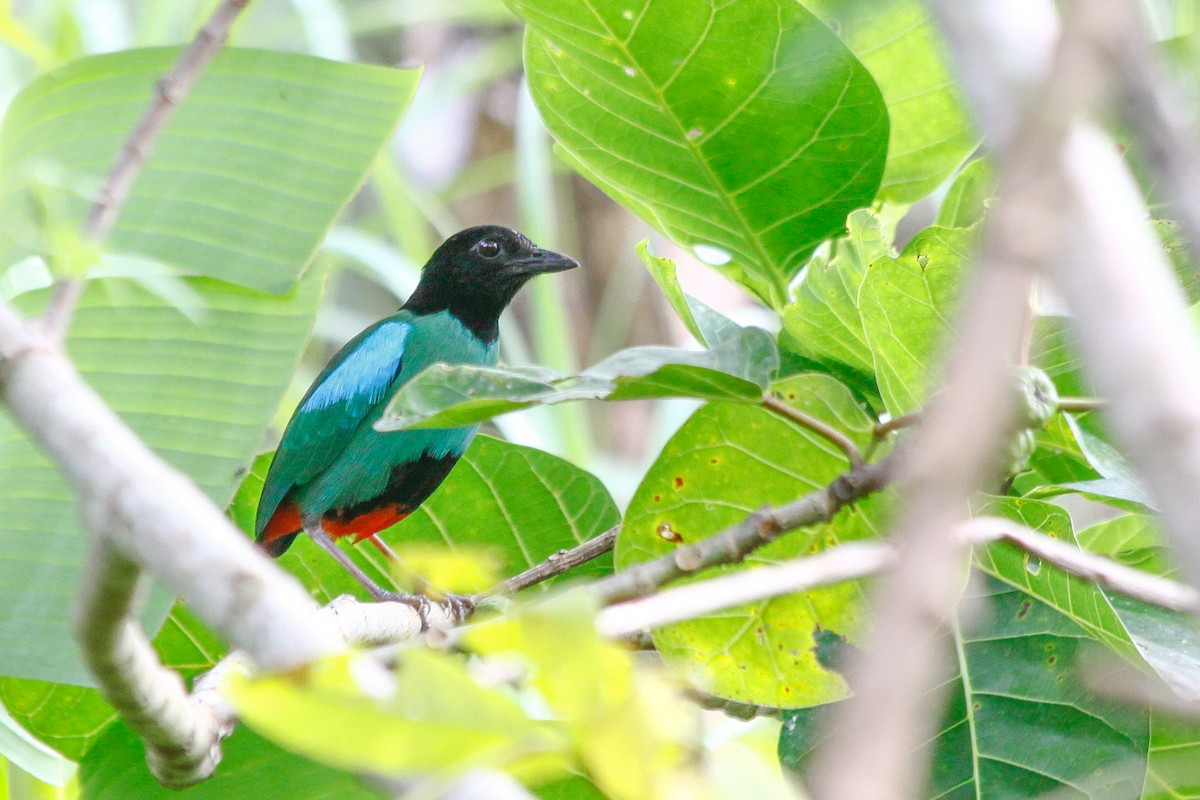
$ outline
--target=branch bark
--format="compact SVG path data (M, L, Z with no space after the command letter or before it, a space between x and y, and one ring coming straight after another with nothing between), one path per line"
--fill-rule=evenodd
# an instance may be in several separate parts
M755 550L789 531L830 520L843 508L881 489L888 484L898 456L893 452L880 461L864 465L841 475L828 487L812 492L791 503L775 508L766 508L752 514L740 523L700 542L683 545L666 556L634 566L596 582L591 588L602 603L612 603L649 594L671 580L719 564L736 563Z

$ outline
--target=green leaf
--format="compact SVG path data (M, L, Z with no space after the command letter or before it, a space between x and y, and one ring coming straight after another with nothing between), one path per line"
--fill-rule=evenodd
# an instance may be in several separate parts
M684 293L678 282L675 263L669 259L654 256L649 250L649 239L637 244L636 251L677 315L701 345L712 348L718 347L722 343L747 335L744 328L697 299Z
M293 291L279 297L207 279L187 279L209 309L199 325L142 289L125 283L119 296L107 293L105 283L90 283L73 321L66 348L85 378L142 439L172 465L190 476L221 507L228 503L267 426L292 375L318 305L323 276L315 270ZM69 488L33 444L6 416L0 416L0 502L6 511L0 518L0 642L0 674L88 685L91 679L79 662L67 620L87 545ZM169 598L157 592L142 618L151 631L158 629L170 606ZM25 296L34 305L38 296Z
M223 800L251 796L257 800L380 800L385 796L370 789L358 777L308 760L285 750L241 724L223 744L223 759L212 778L183 791L165 789L153 778L146 766L143 743L121 722L112 727L82 761L80 773L81 796L83 800Z
M771 335L759 328L731 324L719 326L711 317L706 319L707 337L714 342L712 349L699 351L657 346L636 347L616 352L577 376L565 377L541 367L506 368L440 364L429 367L398 390L375 428L382 431L416 428L440 428L475 423L530 406L589 399L620 400L681 397L758 403L779 365L779 354Z
M172 117L139 175L106 248L162 261L190 274L205 275L267 292L289 292L335 217L358 187L415 91L419 71L340 63L292 53L226 48L218 54ZM43 254L29 183L51 170L72 188L61 198L69 231L78 231L93 193L152 95L156 83L178 57L179 48L154 48L87 57L45 74L25 88L9 106L0 135L0 245L5 266L25 256Z
M334 655L308 666L302 675L233 676L224 691L245 723L291 750L341 769L398 777L443 774L478 766L512 768L523 760L551 756L562 751L565 743L549 724L531 719L507 690L478 683L458 655L411 647L402 653L394 679L381 670L373 684L363 677L363 668L379 662L354 663L367 656L351 654Z
M619 522L620 514L604 485L593 475L554 455L480 434L442 485L410 516L380 535L403 556L404 547L436 545L482 550L492 554L502 574L512 575L541 562L554 553L591 539ZM343 593L362 594L362 588L333 559L304 536L300 536L279 563L295 575L324 603ZM353 559L386 586L391 568L373 548L365 544L348 549ZM536 592L559 581L599 577L611 572L611 557L603 556L562 576L539 587ZM259 488L248 482L245 490L257 504Z
M1140 800L1179 800L1198 797L1197 789L1200 785L1200 727L1194 721L1174 718L1162 713L1153 713L1151 720L1151 735L1145 781Z
M1078 653L1088 638L1079 628L1023 593L989 581L971 605L984 604L985 619L966 632L959 630L952 636L958 672L950 684L951 694L934 746L929 783L919 797L935 799L1006 798L1021 800L1058 796L1111 800L1138 796L1150 741L1146 715L1103 700L1086 690L1080 677ZM812 751L820 744L822 710L803 709L785 712L778 752L783 766L803 777Z
M835 255L829 259L813 258L797 291L797 299L784 310L784 325L796 344L800 355L824 366L836 375L850 375L848 383L870 387L870 393L875 393L874 358L864 330L859 307L859 293L870 265L877 260L894 254L880 230L880 219L874 211L863 209L851 213L847 222L847 237L835 241Z
M106 729L116 718L116 713L97 691L90 688L33 680L3 677L0 680L0 700L15 720L41 741L68 759L78 760L97 742Z
M893 417L918 410L924 403L942 347L950 333L950 322L960 283L973 250L974 233L968 230L933 227L924 230L911 241L899 258L882 258L872 263L861 288L859 298L864 330L874 358L874 369L881 395L888 411Z
M1009 544L998 542L976 552L981 568L1002 581L1020 589L1067 617L1090 635L1136 665L1145 664L1184 697L1200 698L1200 636L1189 617L1141 603L1082 579L1070 576ZM1147 562L1146 549L1152 545L1152 531L1134 529L1132 520L1104 522L1082 537L1094 552L1134 564L1166 565L1161 557ZM1068 513L1059 506L1028 499L993 498L985 511L1000 514L1066 542L1076 543Z
M875 79L886 103L890 122L888 156L879 195L881 200L907 204L925 197L949 177L975 147L978 140L940 37L919 0L878 0L868 3L857 0L802 0L802 4L833 28Z
M960 228L968 228L982 220L987 208L987 204L995 194L995 182L993 170L989 161L981 158L972 161L965 165L950 187L940 207L936 223L939 227Z
M672 437L631 500L618 542L616 559L620 568L670 553L681 543L694 543L736 523L763 505L779 505L826 485L848 467L843 453L825 439L762 408L715 402L701 408ZM822 704L845 694L847 689L836 663L845 642L858 643L864 615L860 584L850 582L762 602L654 631L654 640L663 658L706 690L741 702L788 707ZM772 387L787 402L838 428L863 448L870 441L873 424L846 388L828 376L811 374L788 378ZM875 536L883 505L877 496L841 512L831 523L796 531L755 552L747 564L716 571L743 569L815 552L838 542Z
M0 759L6 760L43 783L59 786L65 784L75 771L75 764L39 740L17 722L1 704L0 707ZM0 790L0 796L5 796Z
M1021 592L991 584L982 595L991 601L990 620L979 628L957 634L958 677L940 735L929 796L1038 798L1058 791L1091 799L1134 797L1142 783L1149 735L1146 716L1086 691L1080 672L1078 652L1089 639L1080 629Z
M820 242L840 229L848 212L871 203L878 189L886 154L888 123L884 100L869 73L818 19L791 0L745 0L731 4L692 0L664 4L645 1L600 5L581 0L513 0L512 7L528 24L524 60L534 98L564 157L611 195L681 244L700 247L710 262L776 308L787 302L787 286Z

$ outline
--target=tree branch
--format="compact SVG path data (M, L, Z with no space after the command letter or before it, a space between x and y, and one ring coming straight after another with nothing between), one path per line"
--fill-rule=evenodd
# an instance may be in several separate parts
M879 573L893 565L898 551L888 542L849 542L819 553L775 565L759 567L663 590L645 597L613 605L599 612L597 627L607 637L624 638L655 627L688 620L741 605ZM969 547L1004 540L1041 559L1047 565L1141 601L1170 610L1193 614L1200 609L1200 593L1191 587L1125 565L1003 518L982 516L954 526L954 539Z
M646 629L691 619L735 606L875 574L894 560L895 550L885 543L852 542L840 545L816 555L793 560L777 565L759 567L660 591L652 595L614 605L602 610L597 619L597 626L602 635L621 639Z
M84 238L98 244L106 239L119 214L135 181L164 127L202 72L224 43L235 20L251 0L224 0L181 54L169 73L157 83L155 93L134 130L126 140L89 210L82 232ZM48 307L38 323L55 339L62 339L83 290L83 279L70 275L55 285Z
M547 560L504 581L491 588L477 594L470 598L475 605L491 597L515 594L534 585L564 573L613 550L621 525L616 525L599 535L573 548L561 550L549 556Z
M740 562L745 556L789 531L830 520L843 508L885 487L891 478L897 456L893 452L880 461L853 469L837 478L833 483L783 506L756 511L738 524L700 542L681 546L666 556L634 566L596 582L590 589L606 604L647 595L671 580L712 566Z
M773 412L788 419L817 434L838 447L846 456L852 469L863 466L864 457L857 447L847 436L837 429L769 394L762 399L762 405Z
M961 524L956 531L968 544L978 544L1001 540L1009 542L1064 572L1155 606L1184 613L1195 613L1200 610L1200 593L1192 587L1133 568L1003 518L993 517L980 517Z

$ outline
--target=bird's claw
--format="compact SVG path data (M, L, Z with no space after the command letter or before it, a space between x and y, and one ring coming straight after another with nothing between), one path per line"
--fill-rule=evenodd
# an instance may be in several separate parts
M423 632L430 629L430 614L434 605L439 605L454 625L461 624L475 609L475 602L469 597L464 595L448 594L434 601L426 595L390 592L381 592L374 598L381 602L398 602L412 607L417 613L420 619Z

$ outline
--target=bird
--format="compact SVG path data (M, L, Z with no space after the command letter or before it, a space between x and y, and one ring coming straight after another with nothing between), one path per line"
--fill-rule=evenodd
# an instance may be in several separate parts
M441 485L474 437L478 426L380 432L373 427L394 394L415 376L434 363L494 366L498 358L499 317L523 285L537 274L563 271L579 266L573 258L536 246L520 232L496 225L480 225L453 234L436 249L424 267L415 290L397 312L364 329L335 354L308 389L285 428L266 476L256 514L256 543L268 556L280 557L302 531L350 572L375 600L396 600L416 605L424 612L427 602L423 597L386 591L367 576L333 540L352 535L355 543L367 539L389 553L376 534L410 515Z

